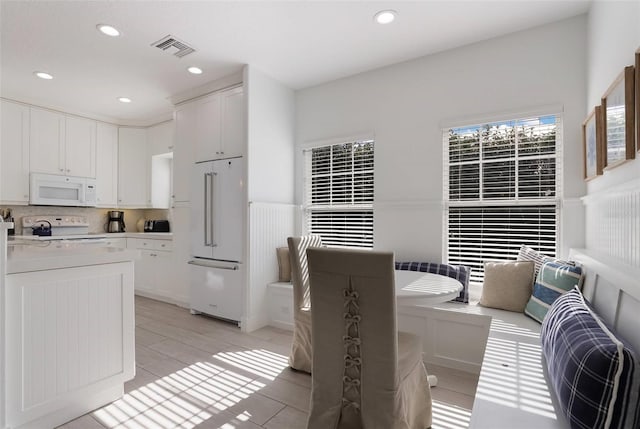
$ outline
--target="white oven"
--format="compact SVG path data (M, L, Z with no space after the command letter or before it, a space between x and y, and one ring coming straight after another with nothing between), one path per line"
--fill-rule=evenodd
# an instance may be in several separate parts
M36 205L77 206L84 207L96 207L96 180L92 178L54 175L48 174L32 173L30 177L30 196L29 203Z

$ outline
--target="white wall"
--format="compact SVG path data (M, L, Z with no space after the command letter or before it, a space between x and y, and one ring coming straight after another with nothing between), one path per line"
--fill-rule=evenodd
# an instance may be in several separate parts
M293 176L294 172L294 139L295 99L293 91L251 66L246 66L244 79L245 93L247 97L248 145L248 201L292 203L294 198Z
M244 80L247 108L248 130L247 172L248 218L248 285L245 298L245 312L242 322L243 331L252 331L268 324L267 284L278 280L278 266L276 258L276 247L286 246L286 238L294 234L294 208L292 204L294 197L294 139L295 99L293 91L259 71L254 66L246 66L244 70Z
M636 267L640 267L640 164L639 153L636 153L636 158L610 170L605 170L603 175L588 182L588 194L585 199L586 225L586 244L589 249L603 252ZM623 68L634 63L634 53L640 46L640 2L612 2L598 1L592 5L588 18L588 59L587 104L586 109L590 110L601 102L601 97Z
M616 2L598 1L593 3L588 16L588 54L587 111L591 111L595 106L601 104L601 97L626 65L634 65L634 53L640 46L640 2ZM588 188L589 194L604 190L618 183L624 183L640 175L640 163L638 159L605 172L602 176L589 182Z
M586 112L586 16L572 19L376 70L296 92L297 126L297 144L301 146L308 142L369 132L374 132L376 143L375 174L375 248L395 250L397 260L442 260L442 185L442 125L471 120L507 112L516 113L547 105L562 105L564 109L564 139L565 149L564 176L565 218L572 222L563 222L561 254L566 254L569 247L582 245L583 224L582 209L576 198L584 194L585 187L582 180L580 127ZM302 201L301 149L297 148L296 195L298 204Z

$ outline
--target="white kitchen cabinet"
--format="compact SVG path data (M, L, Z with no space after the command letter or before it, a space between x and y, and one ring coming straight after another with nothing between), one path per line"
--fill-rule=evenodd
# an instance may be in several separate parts
M174 120L161 123L148 128L147 130L148 152L149 156L165 154L173 151L174 147L174 136L175 132L174 127Z
M96 168L96 188L97 197L96 199L98 207L107 207L112 208L117 207L118 201L118 127L113 125L99 122L97 125L96 142L96 151L97 155Z
M29 106L2 100L0 108L1 113L0 132L0 202L4 204L27 204L29 199Z
M116 263L10 274L6 276L6 298L4 312L6 319L6 370L6 427L52 428L121 397L125 381L133 378L135 373L134 338L133 262Z
M197 128L195 154L197 162L240 156L244 154L245 142L243 89L240 87L214 93L198 101Z
M146 139L146 129L140 128L131 128L121 127L118 131L118 207L129 208L149 208L151 203L150 199L148 166Z
M175 144L173 154L173 182L172 205L179 205L184 204L190 201L190 183L193 165L195 160L194 152L195 148L197 115L198 113L198 104L194 102L178 106L174 112L175 130Z
M221 116L220 106L221 98L218 93L214 93L198 101L197 116L197 124L195 146L196 161L205 161L220 158L222 150L221 141L221 124L220 120Z
M133 249L140 250L140 257L135 263L135 292L140 295L173 303L179 303L183 302L175 292L175 284L177 279L174 276L174 255L172 251L172 241L159 239L127 238L127 249Z
M30 107L30 171L34 172L96 178L96 121L67 115L35 107Z
M221 97L221 151L224 158L240 156L245 154L246 141L245 136L245 113L243 90L242 86L219 93Z
M73 176L89 177L96 178L96 121L78 117L66 116L65 121L65 174Z

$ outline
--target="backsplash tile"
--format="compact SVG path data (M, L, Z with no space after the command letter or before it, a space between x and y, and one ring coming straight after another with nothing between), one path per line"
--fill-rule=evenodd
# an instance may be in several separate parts
M108 220L108 212L110 209L74 207L44 206L2 206L1 208L10 208L16 225L16 233L20 235L22 228L21 218L25 216L50 215L75 215L86 216L89 223L89 233L105 233ZM141 228L137 228L139 220L150 219L170 219L170 210L158 209L123 209L124 213L124 218L127 232L143 232Z

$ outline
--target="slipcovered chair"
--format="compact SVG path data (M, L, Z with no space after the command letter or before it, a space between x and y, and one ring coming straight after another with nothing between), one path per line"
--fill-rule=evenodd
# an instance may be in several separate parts
M312 325L313 358L311 404L307 429L424 429L431 426L432 418L431 394L422 357L422 346L418 336L397 332L393 254L382 252L309 248L307 252L309 267L311 298L313 304Z
M311 304L309 288L308 272L306 250L310 247L319 247L323 245L320 235L307 235L298 237L291 237L287 239L290 257L293 289L293 301L294 329L291 352L289 358L290 368L311 373L312 350L311 339Z
M457 302L468 303L469 301L469 285L471 270L471 268L463 265L454 265L426 262L395 262L395 270L403 270L425 272L447 276L457 280L464 286L457 297L452 300Z

